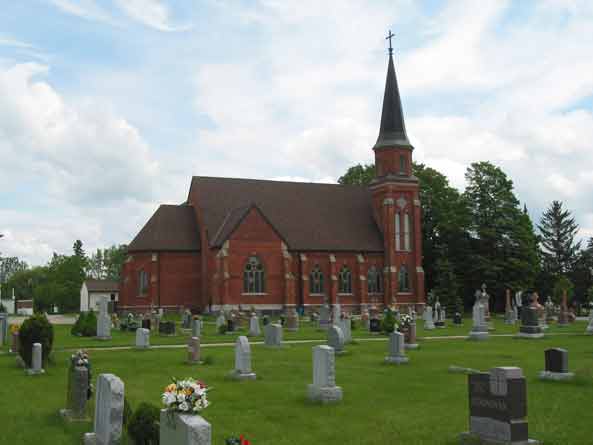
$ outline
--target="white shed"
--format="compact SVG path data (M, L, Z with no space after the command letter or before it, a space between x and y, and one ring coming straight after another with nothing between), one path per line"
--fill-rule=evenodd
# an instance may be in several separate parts
M98 311L98 302L101 297L107 297L107 299L115 304L119 299L119 284L117 281L109 280L104 280L88 279L83 282L80 293L80 311L85 312L91 310Z

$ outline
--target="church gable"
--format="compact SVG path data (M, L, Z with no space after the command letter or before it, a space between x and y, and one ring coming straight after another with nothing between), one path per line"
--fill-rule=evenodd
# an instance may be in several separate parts
M226 240L249 242L285 242L284 238L270 222L259 208L254 204L248 206L235 209L229 213L215 238L214 246L221 246Z

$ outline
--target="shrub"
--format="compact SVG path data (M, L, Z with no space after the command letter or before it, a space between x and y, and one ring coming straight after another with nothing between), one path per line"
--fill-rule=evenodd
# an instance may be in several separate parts
M154 405L143 402L136 409L129 420L128 427L128 434L134 441L136 445L159 445L159 429L160 409Z
M390 309L386 309L381 325L381 328L384 334L389 335L389 334L394 332L396 328L396 321L395 316L392 310Z
M19 354L28 367L32 367L32 347L34 343L40 343L42 346L42 353L43 363L47 363L50 354L53 346L54 332L53 327L44 314L38 313L30 317L24 321L19 330Z
M97 321L96 314L92 311L88 312L81 312L78 318L73 326L71 330L71 334L74 335L88 337L92 337L96 336L97 332L96 333Z

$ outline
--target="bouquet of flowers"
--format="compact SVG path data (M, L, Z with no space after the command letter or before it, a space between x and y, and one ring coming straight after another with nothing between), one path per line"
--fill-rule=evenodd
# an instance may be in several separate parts
M413 321L413 319L411 315L407 314L401 314L400 317L400 325L402 328L406 328L410 326Z
M79 350L74 354L72 356L72 363L76 366L84 366L88 368L89 366L89 357L85 350Z
M242 434L238 437L230 437L225 439L225 444L228 445L250 445L250 441L246 439L245 438L243 434Z
M208 387L203 382L189 378L182 380L178 380L173 378L173 382L166 387L162 396L162 401L167 410L171 412L178 412L186 414L196 414L209 406L207 398Z
M20 328L20 325L16 324L12 323L14 324L10 324L10 333L13 334L18 333Z

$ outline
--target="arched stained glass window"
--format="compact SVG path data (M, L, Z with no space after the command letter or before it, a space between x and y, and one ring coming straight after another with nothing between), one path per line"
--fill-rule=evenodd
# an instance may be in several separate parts
M398 277L399 285L399 292L409 292L410 290L409 273L406 265L402 265L400 268Z
M244 269L244 285L243 289L244 293L265 293L265 270L263 265L257 257L252 256L247 259Z
M407 212L404 216L404 248L407 252L411 250L411 243L410 222L410 218L408 213Z
M323 274L319 266L320 265L315 265L309 276L309 288L310 294L323 294Z
M345 265L341 269L339 275L339 293L346 294L352 294L352 278L350 269Z
M395 217L395 247L396 251L400 251L401 249L401 229L400 214L396 212Z
M367 275L368 294L375 293L383 293L383 282L381 274L375 266L369 268Z

